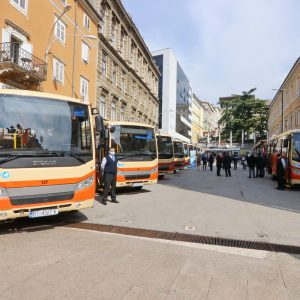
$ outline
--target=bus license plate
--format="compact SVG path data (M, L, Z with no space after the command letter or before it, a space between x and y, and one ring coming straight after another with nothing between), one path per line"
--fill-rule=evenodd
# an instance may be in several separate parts
M133 182L132 187L139 187L143 186L143 183L134 183Z
M30 211L29 216L29 218L33 218L44 217L49 216L58 215L58 209L46 209L44 210Z

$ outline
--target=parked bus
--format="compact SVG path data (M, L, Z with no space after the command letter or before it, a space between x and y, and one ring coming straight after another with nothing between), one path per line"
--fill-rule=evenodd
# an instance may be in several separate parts
M158 154L158 174L159 178L163 178L165 174L173 173L174 171L174 150L173 141L171 137L172 136L162 134L157 136Z
M185 167L186 168L190 167L190 161L189 148L189 144L184 142L183 144L184 150Z
M174 173L179 170L183 170L185 166L184 149L183 142L178 140L174 140L173 142L174 148Z
M98 160L100 164L102 159L107 154L110 147L114 147L116 151L116 155L118 159L117 187L131 187L137 189L142 189L144 185L154 184L157 183L158 175L158 156L156 135L154 127L149 125L122 121L118 122L108 121L110 122L104 122L105 132L105 142L100 145L98 153ZM97 170L98 175L97 177L98 187L102 186L101 179L100 168L99 164Z
M81 103L80 100L52 94L19 90L8 90L2 89L0 95L0 221L22 217L34 218L55 215L65 211L77 210L93 206L95 194L95 163L94 126L92 118L90 105Z
M261 153L262 154L266 154L267 152L267 141L265 140L260 140L260 141L256 143L252 149L252 152L255 154Z
M270 139L268 145L268 150L269 158L271 163L272 173L273 178L276 178L277 174L277 161L278 153L282 152L286 152L287 162L286 174L285 178L288 185L296 185L300 184L300 129L296 130L291 130L278 135Z

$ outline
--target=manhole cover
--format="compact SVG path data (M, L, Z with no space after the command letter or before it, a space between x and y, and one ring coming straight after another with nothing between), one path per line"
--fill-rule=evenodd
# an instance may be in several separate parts
M185 230L192 231L194 231L196 228L197 227L191 226L185 226Z
M122 223L132 223L132 221L130 220L123 220Z

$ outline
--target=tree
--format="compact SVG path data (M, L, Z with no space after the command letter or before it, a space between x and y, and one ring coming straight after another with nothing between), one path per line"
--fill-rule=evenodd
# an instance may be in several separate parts
M232 97L229 97L220 101L220 105L223 110L221 117L218 123L223 126L222 131L222 136L224 139L228 139L232 129L233 139L234 142L241 142L243 133L249 134L253 132L259 132L260 137L264 137L265 133L267 129L267 124L268 106L266 101L255 98L254 91L255 93L256 88L252 88L247 92L243 91L241 95L232 95Z

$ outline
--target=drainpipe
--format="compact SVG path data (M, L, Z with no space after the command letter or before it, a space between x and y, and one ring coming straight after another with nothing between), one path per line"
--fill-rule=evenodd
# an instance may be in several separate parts
M75 67L76 49L76 35L78 23L77 22L77 18L78 2L79 1L75 0L75 23L73 39L73 54L72 71L72 97L74 97L74 92L75 86L74 88L75 72Z

